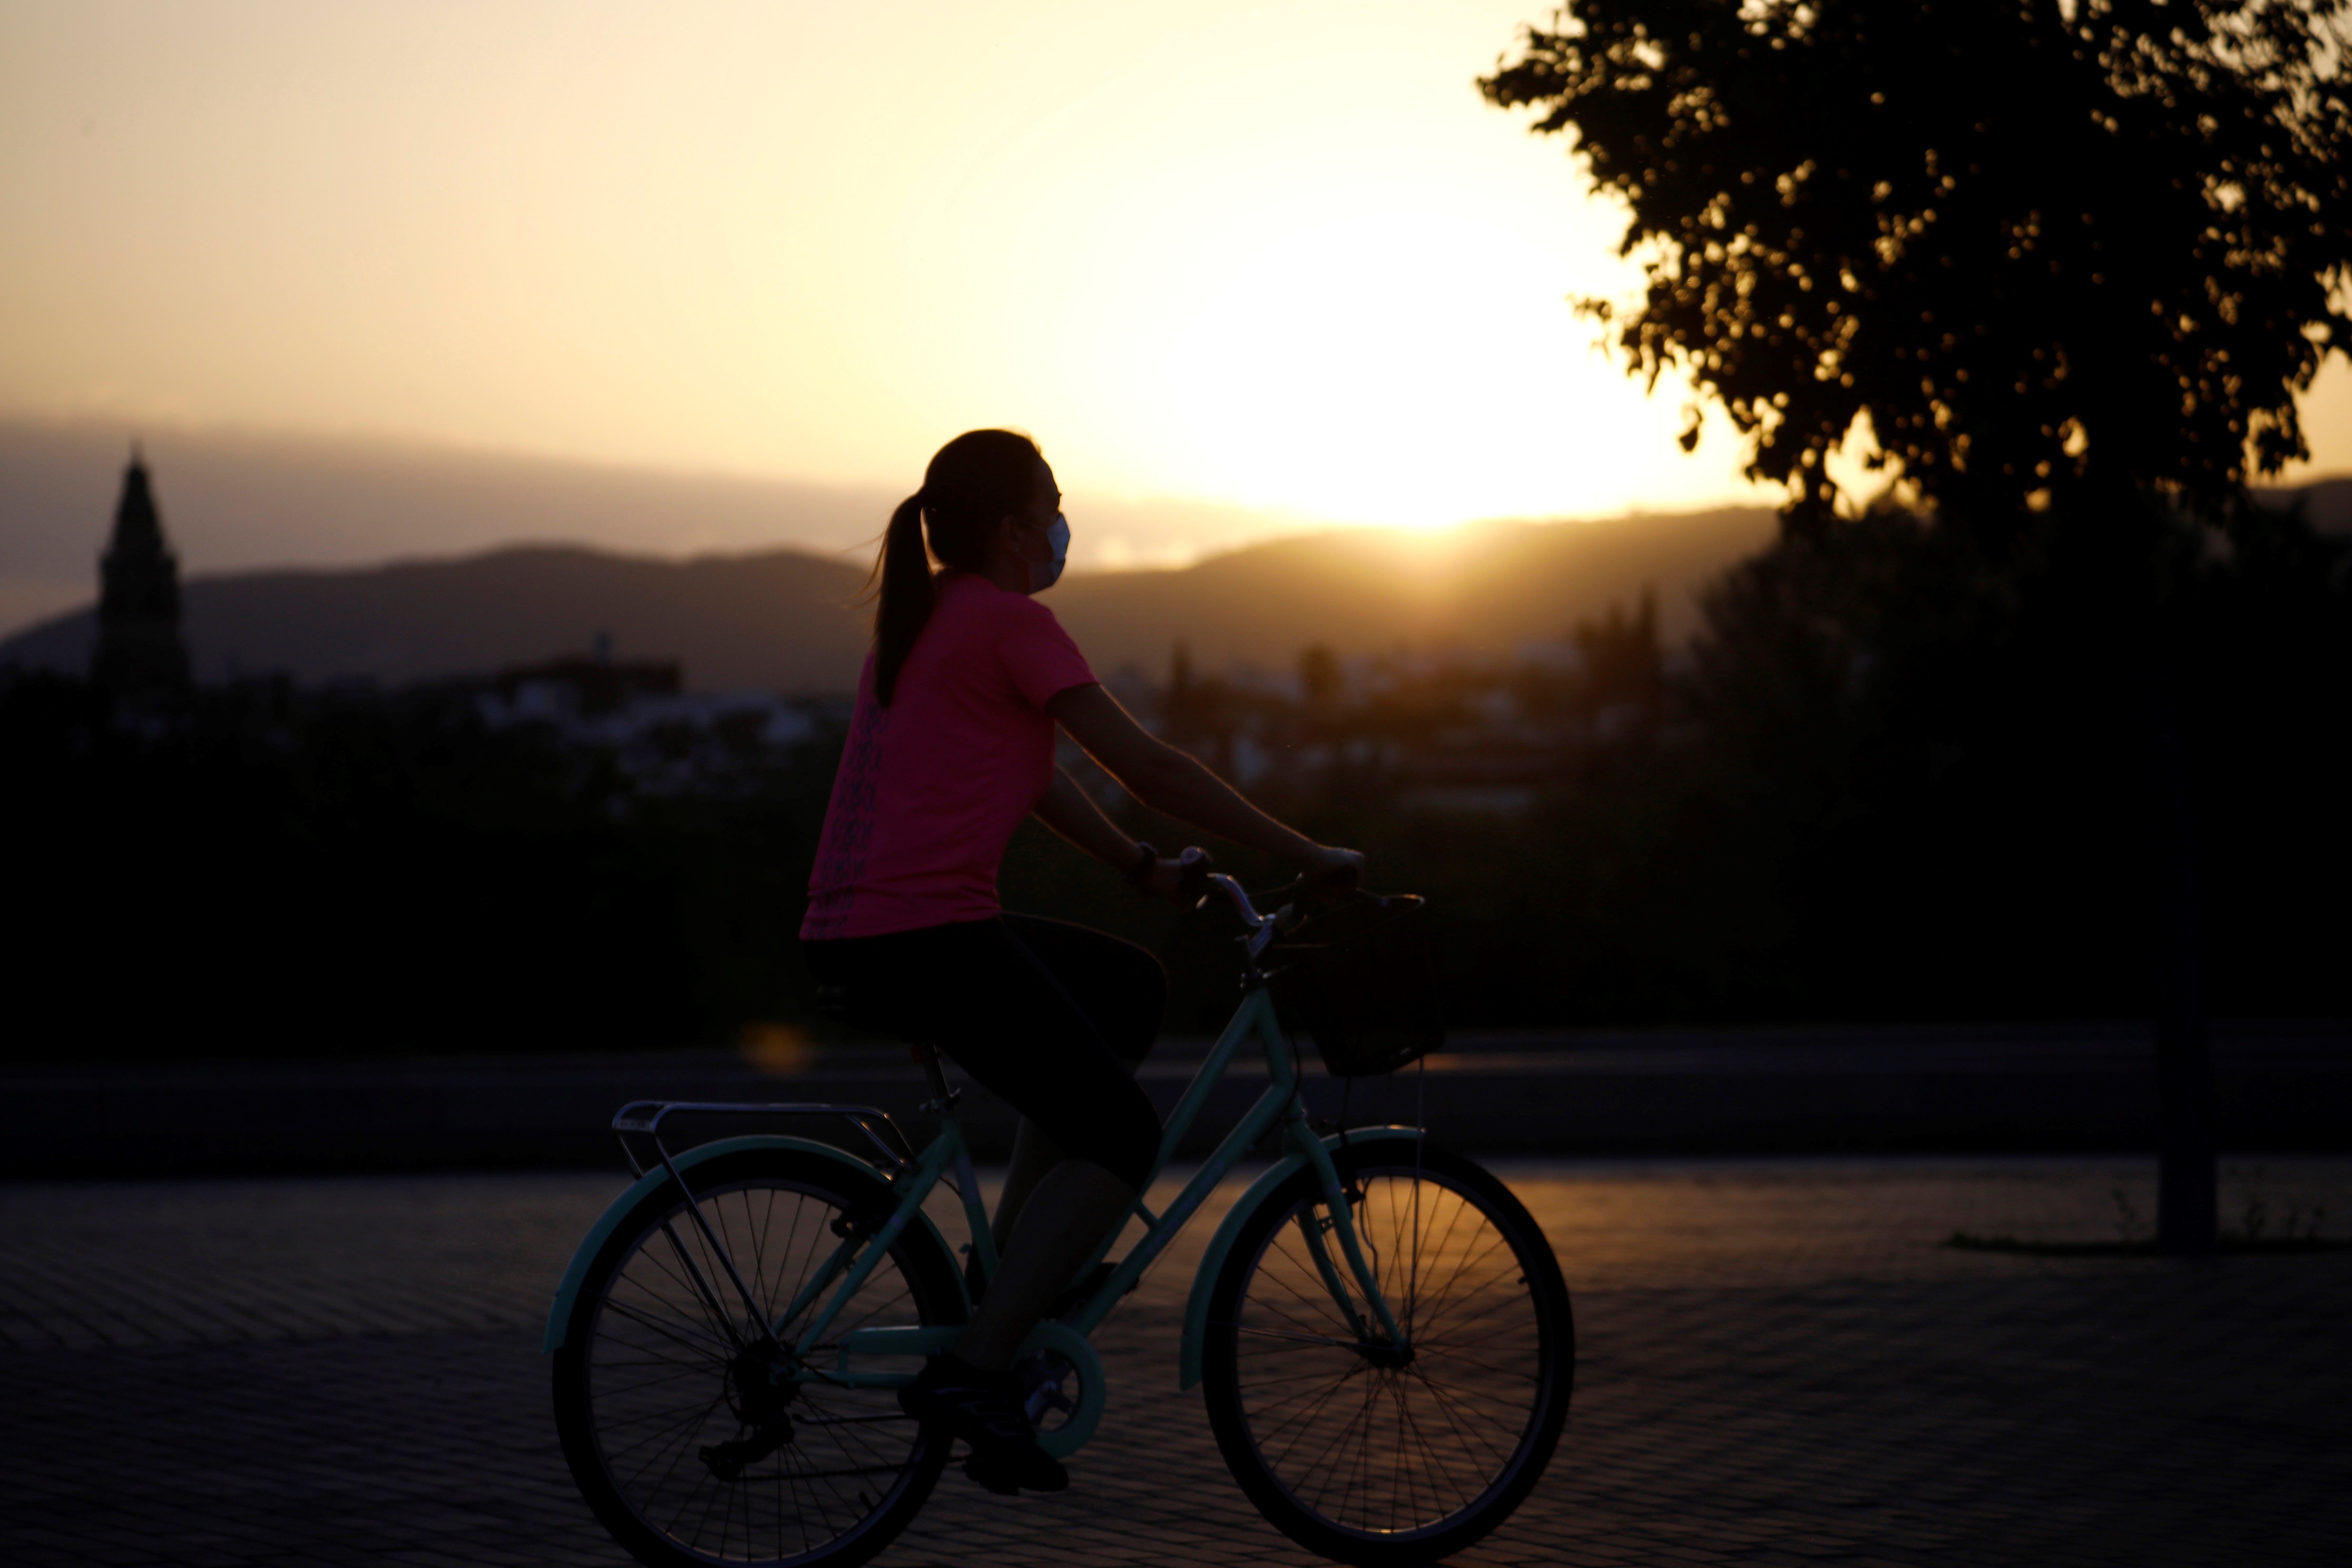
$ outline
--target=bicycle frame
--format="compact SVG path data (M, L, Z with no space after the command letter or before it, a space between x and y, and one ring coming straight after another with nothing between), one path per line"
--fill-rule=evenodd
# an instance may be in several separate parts
M1269 1084L1164 1211L1156 1215L1139 1198L1132 1211L1147 1230L1101 1285L1061 1325L1080 1340L1091 1334L1248 1151L1278 1124L1286 1148L1316 1173L1330 1217L1322 1225L1302 1227L1311 1258L1340 1312L1360 1337L1403 1347L1408 1338L1377 1283L1328 1146L1309 1127L1299 1098L1297 1057L1262 982L1253 984L1169 1118L1150 1172L1155 1180L1201 1115L1212 1093L1244 1047L1255 1041L1263 1047ZM789 1324L798 1343L818 1343L951 1170L982 1269L992 1275L997 1259L966 1142L950 1095L926 1105L940 1113L940 1133L911 1163L893 1157L892 1184L901 1195L890 1215L869 1231L853 1222L841 1244L766 1327L777 1338ZM961 1328L858 1329L843 1337L836 1367L808 1367L804 1375L854 1386L890 1387L908 1382L908 1371L853 1366L851 1357L904 1357L950 1349ZM1117 1241L1108 1236L1086 1266L1097 1266ZM1334 1259L1326 1239L1338 1236L1339 1257ZM803 1324L796 1321L814 1306L815 1314Z

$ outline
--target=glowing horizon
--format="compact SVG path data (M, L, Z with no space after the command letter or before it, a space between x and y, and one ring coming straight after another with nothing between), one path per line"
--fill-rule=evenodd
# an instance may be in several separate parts
M1073 495L1251 509L1291 527L1370 522L1434 531L1480 518L1590 517L1779 499L1738 476L1738 447L1717 417L1696 457L1676 448L1684 391L1643 396L1565 299L1633 289L1615 212L1591 198L1562 143L1484 105L1471 85L1549 0L1204 0L1170 26L1154 12L1044 0L955 6L890 0L856 7L722 0L594 16L548 0L317 6L266 0L164 7L101 0L63 8L0 0L0 201L34 217L0 254L0 411L350 437L686 472L908 489L940 441L974 425L1015 424L1039 436ZM2316 468L2352 468L2352 376L2334 370L2310 403ZM1103 538L1101 564L1171 547Z

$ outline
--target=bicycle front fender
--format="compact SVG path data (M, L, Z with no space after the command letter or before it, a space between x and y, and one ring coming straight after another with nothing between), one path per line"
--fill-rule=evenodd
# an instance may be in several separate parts
M1284 1182L1308 1164L1304 1155L1294 1153L1276 1163L1257 1180L1233 1206L1214 1234L1199 1268L1190 1294L1180 1352L1180 1389L1190 1390L1201 1381L1202 1347L1214 1283L1242 1228ZM1350 1148L1377 1142L1422 1140L1425 1135L1423 1129L1393 1126L1349 1130L1345 1144ZM1322 1139L1325 1148L1337 1152L1341 1146L1340 1135L1334 1133Z
M628 1213L668 1180L668 1171L657 1165L638 1180L606 1209L576 1249L557 1289L543 1340L542 1353L552 1353L562 1346L577 1296L591 1264ZM674 1157L681 1174L712 1159L754 1149L797 1151L824 1157L848 1167L868 1181L883 1184L887 1179L873 1165L824 1142L782 1135L751 1135L721 1140L692 1148ZM916 1216L929 1231L943 1251L950 1251L929 1215L919 1211Z

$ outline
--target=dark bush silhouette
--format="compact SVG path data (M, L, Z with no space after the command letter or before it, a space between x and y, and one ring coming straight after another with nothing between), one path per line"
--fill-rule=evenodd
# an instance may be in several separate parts
M596 755L560 750L541 733L484 730L464 700L427 693L388 699L300 695L279 684L205 691L186 721L168 729L120 723L102 693L82 683L41 676L0 686L0 731L10 763L5 808L26 830L10 881L20 923L8 965L21 1012L9 1055L50 1059L132 1056L229 1057L657 1047L724 1037L744 1019L793 1016L802 1006L792 942L830 768L823 759L779 774L751 799L685 802L639 797Z

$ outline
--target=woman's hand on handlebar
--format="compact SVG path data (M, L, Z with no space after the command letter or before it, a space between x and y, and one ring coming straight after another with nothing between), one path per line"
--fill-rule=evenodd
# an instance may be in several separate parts
M1206 850L1192 847L1176 858L1160 858L1138 884L1145 894L1187 900L1200 896L1214 863ZM1318 846L1315 854L1304 863L1296 888L1317 892L1345 893L1361 886L1367 858L1357 850Z
M1147 895L1187 900L1198 897L1205 885L1205 878L1213 863L1206 850L1194 847L1186 849L1179 857L1157 858L1150 871L1139 881L1139 889Z
M1352 891L1361 886L1367 863L1366 855L1355 850L1318 845L1316 854L1303 867L1303 877L1307 884L1318 891L1340 892Z

